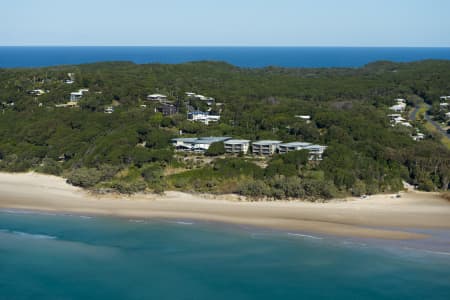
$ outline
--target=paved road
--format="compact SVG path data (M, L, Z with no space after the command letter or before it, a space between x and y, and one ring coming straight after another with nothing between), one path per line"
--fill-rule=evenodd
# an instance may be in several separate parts
M412 112L410 113L409 118L410 120L415 121L416 121L418 111L420 108L420 106L416 106Z
M445 131L447 130L445 130L441 127L439 123L431 119L430 114L429 116L426 112L425 114L425 118L427 122L428 121L431 124L440 132L449 139L450 139L450 134ZM432 107L429 104L425 103L423 104L427 106L427 111Z

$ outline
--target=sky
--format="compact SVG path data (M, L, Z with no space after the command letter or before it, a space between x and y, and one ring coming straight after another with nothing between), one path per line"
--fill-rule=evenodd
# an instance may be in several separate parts
M65 46L88 45L124 45L173 46L373 46L450 47L450 0L184 0L4 0L0 0L0 45L61 45Z

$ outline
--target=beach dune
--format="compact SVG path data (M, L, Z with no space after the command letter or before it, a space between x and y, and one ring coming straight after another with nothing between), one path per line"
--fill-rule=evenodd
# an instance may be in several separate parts
M389 195L377 195L364 199L347 199L335 200L325 203L314 203L298 201L268 201L254 202L244 201L235 195L214 196L210 195L199 195L170 191L162 195L135 195L131 196L111 195L94 195L84 190L67 184L63 178L33 173L22 173L18 174L0 173L0 209L16 209L102 215L136 218L168 218L200 220L259 226L296 232L306 232L342 236L389 239L417 239L426 237L426 235L412 232L408 229L450 229L450 202L440 198L437 193L409 192L401 193L400 199Z

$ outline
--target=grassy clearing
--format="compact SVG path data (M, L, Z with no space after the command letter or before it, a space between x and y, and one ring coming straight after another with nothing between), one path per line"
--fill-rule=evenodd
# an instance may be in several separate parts
M441 144L442 142L446 147L446 148L450 150L450 139L444 136L443 136L441 140Z
M440 141L447 149L450 149L450 139L443 135L442 134L442 133L438 131L436 127L431 124L430 122L426 122L425 125L426 130L430 132L430 133L437 134L440 136L441 136Z
M419 110L417 112L416 116L416 120L423 120L425 119L425 115L427 110L427 106L426 108L425 104L421 104L421 106Z

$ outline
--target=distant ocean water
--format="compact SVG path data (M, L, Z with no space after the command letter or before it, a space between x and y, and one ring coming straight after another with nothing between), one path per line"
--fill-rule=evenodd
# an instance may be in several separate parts
M234 299L284 299L382 299L450 299L450 256L403 248L380 247L364 243L305 234L280 232L183 220L177 221L123 219L38 213L4 210L0 214L0 299L46 299L178 299Z
M105 61L131 61L137 63L169 63L169 64L203 60L224 61L240 67L258 67L271 66L294 67L359 67L371 62L382 60L388 60L398 62L407 62L428 59L450 59L450 48L394 48L372 47L130 47L0 47L0 68L25 67L37 67L67 64L78 64Z

